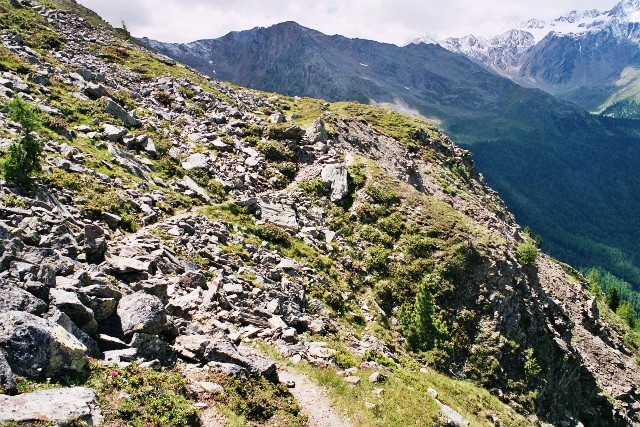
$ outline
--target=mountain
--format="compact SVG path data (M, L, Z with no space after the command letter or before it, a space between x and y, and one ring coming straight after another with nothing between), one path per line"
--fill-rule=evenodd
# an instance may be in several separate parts
M278 425L349 425L350 421L368 425L534 425L637 426L640 341L634 334L632 312L612 311L593 276L589 284L579 272L541 252L474 167L472 156L424 120L368 105L267 94L214 80L140 45L124 30L117 31L72 0L38 2L0 0L1 138L0 241L0 424L30 424L189 427L225 424ZM13 165L24 149L39 166L20 180Z
M441 41L440 45L452 51L464 54L486 67L527 87L538 88L576 104L589 111L600 112L617 103L622 106L640 99L637 81L640 62L640 4L635 0L624 0L609 11L588 10L583 12L573 11L566 15L547 22L533 19L513 25L502 35L491 37L468 36L461 38L451 38Z
M635 123L596 117L538 90L524 88L462 56L433 44L412 44L404 47L336 36L329 36L289 22L270 27L232 33L215 40L204 40L188 44L172 44L142 40L159 51L220 79L262 90L301 96L309 96L331 100L354 100L364 103L374 102L435 120L460 143L473 151L478 166L490 184L499 191L520 222L529 225L544 236L545 246L554 256L582 267L600 266L640 286L640 256L635 249L640 235L640 207L636 202L639 190L635 177L640 164ZM505 39L514 42L531 39L515 32Z

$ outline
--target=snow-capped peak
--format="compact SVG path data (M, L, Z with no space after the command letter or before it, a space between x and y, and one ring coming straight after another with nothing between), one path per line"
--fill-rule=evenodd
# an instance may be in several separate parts
M425 35L423 35L412 40L408 43L406 44L430 44L439 45L439 42L429 36Z
M619 3L608 13L609 17L630 22L640 22L640 0L624 0Z

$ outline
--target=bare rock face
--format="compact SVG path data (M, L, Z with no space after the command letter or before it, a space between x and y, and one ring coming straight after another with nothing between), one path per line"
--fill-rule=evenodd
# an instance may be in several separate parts
M82 387L63 388L44 390L16 396L0 396L0 422L5 423L13 422L30 424L36 422L45 422L63 425L75 420L84 422L91 426L100 426L104 422L94 390Z
M4 352L0 350L0 393L11 394L15 394L17 391L17 386L10 367L6 359Z
M86 365L87 347L61 326L49 321L24 312L11 311L0 314L0 348L6 352L8 363L14 373L28 377L42 380L46 378L58 378L69 374L83 371Z
M123 334L130 335L136 332L147 334L157 334L161 332L167 321L165 309L161 300L157 297L142 292L139 292L123 297L118 305L117 312L121 320Z

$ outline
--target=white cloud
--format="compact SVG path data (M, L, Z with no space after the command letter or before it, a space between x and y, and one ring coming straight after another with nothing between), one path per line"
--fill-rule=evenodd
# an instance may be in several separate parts
M281 22L291 20L328 34L339 34L391 43L402 44L419 35L428 34L433 37L440 38L470 34L494 34L510 23L530 18L551 19L573 10L597 9L606 10L612 8L616 0L524 0L517 2L510 0L492 0L488 2L473 0L294 0L158 0L79 0L80 3L94 10L117 27L123 20L134 35L140 37L145 36L162 41L183 42L219 37L231 31L245 30L258 26L268 26Z

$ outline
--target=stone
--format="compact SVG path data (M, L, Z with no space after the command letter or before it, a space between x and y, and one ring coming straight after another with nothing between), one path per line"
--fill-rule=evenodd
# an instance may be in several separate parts
M310 127L306 129L306 133L307 139L311 145L319 142L326 143L328 139L328 135L326 130L324 120L321 118L317 118Z
M40 380L47 378L60 378L66 375L82 372L86 365L87 347L62 327L50 321L22 312L11 311L4 313L0 313L0 348L6 352L7 360L12 370L16 374Z
M103 124L104 133L105 137L112 142L116 142L120 140L127 134L127 130L121 127L117 127L110 124Z
M262 199L259 204L259 208L261 213L260 216L262 220L273 223L282 227L295 230L299 229L296 212L291 206L278 203L273 203L267 199Z
M84 252L86 256L87 262L97 264L101 263L104 259L104 255L106 251L107 247L106 239L104 231L102 228L95 224L87 224L84 231L85 239L84 248Z
M62 326L64 329L75 337L83 344L87 347L87 354L92 357L98 357L100 353L100 350L96 341L83 331L64 313L55 307L51 307L44 317L48 320Z
M40 315L47 311L47 304L43 301L30 293L24 290L11 285L0 286L0 312L13 311L24 311L36 315Z
M158 359L163 364L169 364L175 361L176 357L171 345L164 341L157 335L153 335L141 333L134 333L132 339L130 346L138 350L138 355L145 359L150 360Z
M296 270L299 268L299 264L297 261L287 258L282 258L278 265L277 264L277 268L284 270Z
M5 423L11 422L27 424L44 422L59 425L80 421L92 426L99 426L103 424L103 419L95 392L91 389L82 387L56 388L44 390L13 396L0 396L0 422Z
M223 387L219 384L205 381L195 382L196 385L206 392L210 394L222 396L223 396L227 395Z
M278 112L273 113L268 119L269 122L275 124L281 123L285 123L286 119L284 115L281 111L276 111Z
M182 165L183 169L188 170L203 169L207 169L209 165L209 157L204 154L200 153L196 153L191 155L182 161Z
M13 394L17 393L17 386L11 368L8 363L5 356L4 352L0 349L0 394Z
M111 271L115 274L140 273L149 273L151 269L151 264L147 261L142 261L137 259L117 256L106 253L105 260L110 267L111 267Z
M96 100L102 97L108 97L109 94L105 87L101 85L93 83L88 83L85 88L84 93L92 99Z
M364 404L367 409L375 409L376 407L376 405L372 403L368 402L365 402Z
M329 164L324 167L321 173L322 181L331 188L330 199L334 202L339 202L349 193L348 182L348 174L346 166L343 164Z
M427 390L427 394L428 394L435 399L438 399L439 394L438 393L435 389L431 388L428 388Z
M345 381L349 384L354 386L359 384L360 380L360 378L356 376L349 376L345 378Z
M386 379L385 375L381 374L381 373L376 371L371 374L368 379L370 383L377 383L384 382Z
M155 144L152 138L146 137L140 141L140 146L150 157L155 158L156 158L158 154L156 145Z
M76 293L58 289L50 289L50 295L51 303L64 313L83 331L88 334L94 334L97 330L97 323L92 310L88 308L81 302Z
M107 212L104 212L101 217L102 220L108 225L110 229L115 230L121 222L123 218L118 215Z
M137 128L142 126L141 121L131 115L123 108L118 104L110 98L106 98L105 112L106 112L115 118L121 120L126 128Z
M205 202L209 203L212 200L205 190L200 187L190 176L185 176L180 182L181 185L190 190L200 199Z
M438 404L443 415L447 420L454 425L462 427L470 425L470 421L465 418L459 413L450 407L444 404L437 400L436 399L436 403Z
M124 296L120 301L117 309L117 313L121 321L122 329L123 333L128 336L136 332L150 334L157 334L161 332L167 323L166 311L162 302L158 297L139 292L133 294Z

